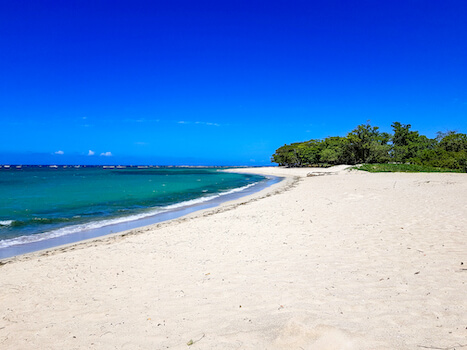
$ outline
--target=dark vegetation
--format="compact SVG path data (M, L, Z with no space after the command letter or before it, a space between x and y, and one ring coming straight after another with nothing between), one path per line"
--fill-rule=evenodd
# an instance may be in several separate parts
M384 169L380 166L387 165L386 169L395 169L393 170L374 170L378 168L373 166L372 171L396 171L435 171L439 167L438 171L449 169L458 171L467 172L467 135L451 131L443 133L439 131L436 138L430 139L416 131L411 130L411 125L394 122L392 126L393 134L380 132L378 127L374 127L367 123L358 126L345 137L334 136L319 140L313 140L285 145L277 149L271 160L282 166L292 167L315 166L326 166L342 164L379 164L379 169Z
M378 163L374 164L364 164L354 167L354 169L366 171L371 172L462 172L458 169L454 169L435 167L423 165L410 164L406 164L398 163L400 164L388 163Z

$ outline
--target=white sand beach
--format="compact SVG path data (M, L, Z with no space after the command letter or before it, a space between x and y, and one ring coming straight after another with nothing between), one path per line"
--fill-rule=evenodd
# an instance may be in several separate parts
M0 349L467 349L467 174L429 174L385 173L373 174L336 168L325 169L248 168L234 171L287 176L286 180L254 195L172 221L55 249L0 261ZM309 172L324 172L330 175L306 177Z

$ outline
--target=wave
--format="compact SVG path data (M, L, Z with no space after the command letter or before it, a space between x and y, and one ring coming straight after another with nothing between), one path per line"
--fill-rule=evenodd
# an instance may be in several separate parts
M166 211L176 209L187 206L190 206L198 204L226 195L235 193L246 190L247 189L257 184L258 183L253 183L242 187L233 189L228 191L222 192L215 194L195 199L169 205L165 207L161 208L162 209Z
M0 226L10 226L14 224L16 222L13 220L1 220L0 222Z
M136 220L155 215L159 212L150 212L152 213L141 214L118 218L96 221L84 224L79 224L37 234L17 237L0 241L0 249L18 245L32 243L80 232L99 228L107 226Z
M94 229L98 229L107 226L138 220L184 207L200 204L214 199L223 196L243 191L257 184L256 182L242 187L211 195L166 206L165 207L153 208L146 212L122 217L95 221L87 223L69 226L41 233L16 237L10 239L0 240L0 249L18 245L27 244L55 238L71 234ZM0 225L8 222L8 226L14 224L14 220L6 220L4 221L0 221ZM69 219L53 219L57 222L63 222Z
M33 225L40 225L44 224L45 225L49 224L50 226L51 224L66 223L71 222L76 219L76 217L70 218L53 218L35 217L35 218L24 220L14 220L0 221L0 225L2 225L2 222L7 223L2 226L19 227L23 227Z

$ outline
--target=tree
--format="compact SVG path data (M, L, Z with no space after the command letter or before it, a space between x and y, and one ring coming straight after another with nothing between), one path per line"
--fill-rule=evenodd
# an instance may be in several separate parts
M390 161L407 162L423 165L455 169L460 169L467 172L467 135L451 131L444 133L439 132L436 139L430 139L416 131L411 131L411 125L395 122L391 125L394 131L393 135L383 132L379 132L379 127L373 127L368 123L359 125L344 137L328 137L323 140L313 140L285 145L277 149L271 160L279 165L291 167L317 165L369 163L385 163Z
M406 162L411 158L416 157L419 150L418 144L419 134L417 131L410 131L411 125L409 124L402 124L399 122L395 122L390 126L392 126L394 133L392 137L393 148L392 149L392 158L397 162Z
M337 137L327 137L322 143L322 149L320 152L320 161L325 163L334 164L341 164L345 163L344 155L344 151L347 144L347 139L343 137Z
M438 133L438 136L443 135L439 143L439 147L447 151L454 152L467 151L467 134L457 133L453 131L450 131L444 134Z
M377 162L381 162L389 158L388 154L389 150L387 146L388 141L389 141L387 133L380 133L378 127L372 127L367 121L367 124L362 124L347 135L347 141L348 139L346 154L349 162L354 164L359 163L364 163L369 162L373 163Z

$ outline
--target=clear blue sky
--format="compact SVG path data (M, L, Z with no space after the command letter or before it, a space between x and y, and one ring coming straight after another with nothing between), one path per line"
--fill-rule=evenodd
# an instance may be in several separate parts
M337 135L344 136L356 126L367 121L389 133L391 122L399 121L432 138L439 131L455 130L467 133L467 0L443 0L273 1L218 1L117 1L93 1L1 0L0 5L0 163L113 164L185 164L260 165L269 164L271 154L282 144Z

